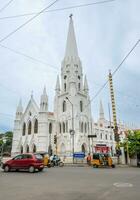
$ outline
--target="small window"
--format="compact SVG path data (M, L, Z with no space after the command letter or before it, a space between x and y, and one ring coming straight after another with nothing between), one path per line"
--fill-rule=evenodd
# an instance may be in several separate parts
M59 131L61 134L61 123L59 123Z
M29 121L28 128L28 132L29 136L31 134L32 124L31 126L31 121Z
M35 119L34 128L34 133L38 133L38 121L39 120Z
M81 86L80 88L80 83L78 83L78 89L80 92Z
M84 102L80 101L80 111L83 112L83 103Z
M64 83L64 90L66 93L66 83Z
M68 77L65 75L64 78L65 79Z
M83 121L81 124L81 133L83 133Z
M26 132L26 126L25 121L23 125L22 135L24 136Z
M63 121L63 133L65 133L65 123Z
M63 112L67 111L66 110L66 101L64 99L63 104Z
M68 132L68 121L66 121L66 132Z
M85 133L87 133L87 124L85 122Z
M80 76L78 76L79 81L80 80Z
M50 123L49 126L49 132L51 135L52 131L52 123Z
M107 133L105 136L105 137L107 141Z
M101 132L100 137L102 140L102 134Z

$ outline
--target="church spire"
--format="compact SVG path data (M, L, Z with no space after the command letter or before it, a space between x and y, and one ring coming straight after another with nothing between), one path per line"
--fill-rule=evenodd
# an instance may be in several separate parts
M23 111L22 102L21 98L17 107L17 113L22 113Z
M41 95L40 104L40 111L43 112L47 112L48 110L48 97L46 92L46 88L44 85L43 94Z
M100 114L99 118L100 116L100 120L104 120L104 112L102 102L100 99L100 113L98 114Z
M73 22L72 15L73 17L72 13L69 17L70 17L69 28L68 32L67 41L65 53L65 58L74 57L78 57L78 53L76 41Z
M84 91L87 92L88 92L89 89L88 86L86 75L85 74L84 87Z
M57 74L57 78L55 90L57 92L61 91L60 90L60 85L59 76Z
M23 109L22 105L22 101L21 98L17 107L16 114L16 119L20 119L21 115L22 117Z

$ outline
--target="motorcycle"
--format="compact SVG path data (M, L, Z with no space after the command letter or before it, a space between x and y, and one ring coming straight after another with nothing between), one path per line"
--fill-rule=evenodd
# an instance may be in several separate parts
M52 167L56 166L63 167L64 165L64 163L59 159L61 158L55 157L50 161L51 168Z

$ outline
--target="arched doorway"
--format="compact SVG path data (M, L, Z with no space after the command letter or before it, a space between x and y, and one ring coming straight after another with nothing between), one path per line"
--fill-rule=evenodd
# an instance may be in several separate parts
M36 145L34 143L33 148L33 153L36 153Z
M82 152L85 153L86 153L87 149L87 147L85 143L83 143L81 147Z
M23 152L23 146L21 146L21 155Z
M63 153L63 156L66 152L66 148L64 144L65 143L62 143L60 148L61 152L62 155Z
M26 148L26 152L29 153L29 145L27 145Z

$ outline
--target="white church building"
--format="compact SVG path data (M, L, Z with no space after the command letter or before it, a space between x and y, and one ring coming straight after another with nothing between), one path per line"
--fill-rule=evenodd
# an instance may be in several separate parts
M14 130L12 148L12 156L24 152L48 152L57 153L58 155L65 156L63 155L70 156L74 152L83 152L87 153L97 151L108 151L114 154L115 148L114 134L112 130L108 128L109 122L105 120L102 102L100 102L100 106L99 119L97 123L93 122L91 113L91 109L89 91L87 80L86 76L83 76L82 64L78 54L78 52L75 35L73 21L72 17L70 17L69 28L68 33L65 53L64 58L61 65L61 77L57 76L55 91L54 104L54 111L49 113L48 108L48 98L45 86L40 99L40 105L37 105L32 94L27 107L23 110L21 100L17 108L15 120L14 125ZM89 138L89 135L97 135L93 138Z

